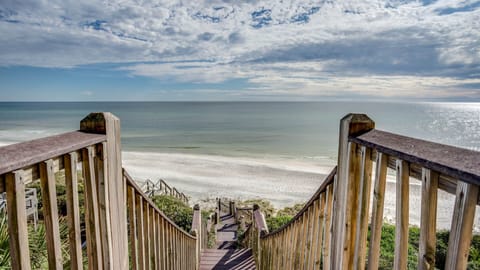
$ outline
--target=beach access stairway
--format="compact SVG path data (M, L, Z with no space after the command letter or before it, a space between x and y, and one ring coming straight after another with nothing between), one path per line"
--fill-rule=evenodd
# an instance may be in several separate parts
M216 249L225 252L218 256L207 249L207 231L198 205L194 207L191 231L185 231L164 215L122 167L120 135L120 120L110 113L92 113L80 122L80 130L8 146L0 147L0 193L5 192L9 241L10 268L15 269L31 269L27 212L25 193L30 184L39 181L42 205L42 217L39 221L45 228L49 269L62 269L66 263L72 269L199 269L207 265L208 258L218 257L223 269L240 269L241 264L257 269L378 269L387 171L393 170L396 181L396 196L394 269L407 269L409 220L409 182L418 180L422 183L418 269L435 269L437 193L440 189L453 195L454 203L445 265L445 269L466 269L473 228L475 209L479 202L480 168L480 152L464 149L412 138L375 129L375 123L364 114L348 114L340 122L338 164L326 178L319 181L319 187L303 208L291 221L274 231L269 231L261 207L244 208L236 207L234 202L219 201L216 214L218 243ZM58 173L64 174L67 215L59 219L56 179ZM68 239L60 239L60 221L68 224ZM245 232L241 235L230 234L235 226L240 226ZM66 257L62 252L64 240L68 242ZM239 241L242 247L233 248ZM366 237L370 226L370 238Z
M230 269L241 270L254 270L256 269L252 251L250 248L243 248L238 245L237 233L238 231L238 221L231 203L227 204L222 200L218 200L218 205L217 210L212 221L213 222L212 226L215 226L215 246L211 248L202 250L200 261L200 270L226 270Z

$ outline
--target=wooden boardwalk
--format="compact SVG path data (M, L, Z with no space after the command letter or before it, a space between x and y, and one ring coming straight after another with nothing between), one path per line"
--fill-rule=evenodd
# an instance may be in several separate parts
M252 270L256 269L254 260L251 249L237 249L237 231L238 227L233 216L224 213L220 220L221 222L217 226L217 234L216 249L205 249L202 253L200 263L200 270L208 270L212 269L219 270L225 270L229 269L236 270Z

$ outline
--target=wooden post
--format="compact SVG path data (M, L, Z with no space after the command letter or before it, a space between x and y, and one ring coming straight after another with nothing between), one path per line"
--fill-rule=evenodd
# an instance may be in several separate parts
M19 170L7 174L5 187L7 198L7 206L9 239L11 256L11 266L13 270L27 270L31 269L30 262L30 256L29 251L26 209L25 198L25 186L23 176L23 170Z
M197 203L192 210L194 210L192 224L192 231L196 236L196 250L195 255L196 253L196 258L195 269L199 269L200 258L201 254L202 244L203 235L202 226L202 220L200 207Z
M466 269L472 236L472 231L474 220L476 203L478 198L479 191L479 187L459 180L457 183L456 197L449 239L447 256L445 265L445 269L456 269L454 270Z
M400 160L396 160L396 170L397 174L396 181L396 214L395 241L394 270L400 270L407 269L408 246L409 226L408 228L409 222L409 165L406 161Z
M63 269L62 261L62 257L59 227L58 220L58 213L56 192L54 171L53 170L53 161L51 159L40 163L41 186L42 194L43 210L46 232L48 261L49 269Z
M349 149L348 145L350 136L357 136L374 129L375 123L367 115L361 114L348 114L340 121L340 127L338 161L338 178L334 202L333 222L332 233L332 253L330 263L330 269L344 269L351 258L344 258L353 252L351 244L345 242L350 235L353 225L347 217L347 211L352 208L356 201L348 201L347 197L348 192L355 183L352 184L350 170Z
M110 269L120 269L118 270L128 269L128 256L127 223L126 198L126 183L122 175L121 143L120 138L120 120L112 114L107 112L101 113L91 113L80 122L80 130L84 132L106 134L107 140L106 142L105 157L107 165L104 178L105 184L105 197L109 199L104 203L109 211L101 211L106 215L105 219L110 225L100 229L105 230L107 238L107 245L112 247L112 250L108 257L103 258Z
M420 234L419 253L419 257L417 269L422 270L431 270L435 269L436 234L437 201L438 189L438 185L439 173L423 168L422 171L422 184L421 211Z

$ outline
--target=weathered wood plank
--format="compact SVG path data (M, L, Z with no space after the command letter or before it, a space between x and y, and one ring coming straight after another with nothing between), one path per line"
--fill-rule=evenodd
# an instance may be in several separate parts
M356 240L358 219L359 206L358 204L361 180L360 182L361 174L360 168L361 164L361 157L358 151L358 145L354 143L349 143L348 147L349 151L349 169L347 179L348 179L347 202L349 202L345 210L345 232L343 256L343 269L353 269Z
M310 247L308 253L308 263L306 267L308 269L312 269L314 266L315 258L319 249L321 250L321 241L319 241L320 227L321 226L319 221L320 211L320 202L324 196L326 194L322 193L321 193L318 198L314 203L313 206L311 222L312 220L312 225L311 231L309 235L310 239Z
M472 235L475 210L475 206L479 192L479 186L461 181L460 180L457 186L457 191L449 239L447 257L445 267L445 269L456 269L454 270L466 269Z
M394 267L395 270L402 270L407 269L409 225L409 177L408 173L409 171L407 162L403 160L397 160L396 195L396 223L395 244Z
M166 240L166 233L165 222L162 216L160 215L159 214L160 220L159 228L160 236L160 257L162 262L161 265L161 270L169 269L168 268L167 262L167 258L166 247L167 249Z
M325 214L325 209L327 197L327 192L320 194L320 196L317 204L318 212L316 215L316 222L318 223L316 227L317 232L316 233L316 242L317 240L315 251L315 258L314 265L310 269L319 267L321 261L323 248L323 237L325 228L324 224Z
M150 243L151 241L149 232L150 220L150 208L148 202L144 200L143 203L143 219L144 243L145 268L150 270L151 260L151 256Z
M106 151L107 143L103 142L96 147L97 152L94 158L95 165L95 176L97 189L99 213L100 231L100 237L102 244L102 255L103 261L102 261L104 269L113 269L113 263L111 258L116 251L112 249L111 229L110 218L110 206L109 208L110 201L109 194L108 168L107 155Z
M78 185L77 166L78 160L76 151L71 153L64 155L66 189L67 205L67 217L69 229L70 264L71 270L83 270L83 266L81 244L80 213L78 189Z
M309 211L307 210L308 211L304 212L302 220L302 224L301 233L302 233L301 238L301 247L299 256L300 264L300 269L303 269L305 264L305 258L307 243L308 226L309 220Z
M421 210L419 253L418 264L418 270L431 270L435 269L436 234L437 201L438 183L438 173L432 171L428 169L423 169L422 178L423 178L422 185Z
M128 211L129 229L130 245L131 267L132 270L136 270L139 269L138 262L137 238L137 227L136 212L135 191L130 185L127 189L127 207Z
M160 220L160 215L154 211L151 211L154 213L154 217L155 223L154 221L155 240L155 257L156 263L155 261L156 269L160 269L162 261L161 262L160 245L160 232L159 228Z
M46 231L47 249L47 254L49 269L63 269L61 247L61 243L58 220L58 213L56 193L56 183L53 171L53 162L51 159L40 163L41 185L43 208L42 206Z
M331 241L332 221L333 203L334 189L334 185L336 182L336 175L335 178L335 182L327 186L326 191L326 204L324 214L325 212L325 224L322 230L324 232L325 238L322 249L323 264L327 269L330 265L331 251Z
M354 256L354 269L365 269L366 251L366 247L368 227L368 220L370 204L371 183L372 171L372 162L370 158L371 149L364 146L361 146L361 151L360 178L360 192L358 200L358 204L359 210L357 214L357 224L355 245Z
M156 239L154 226L155 218L154 210L152 207L149 211L149 235L150 243L149 247L150 253L150 262L151 268L155 269L157 268L156 259L155 261L156 254L155 243Z
M9 231L9 239L11 258L11 266L13 270L27 270L31 269L28 239L27 220L25 198L25 186L22 178L23 170L19 170L6 174L6 181L7 211L8 219L7 219Z
M441 144L399 135L378 130L371 130L371 131L351 139L352 141L406 161L412 163L418 164L423 167L473 184L480 185L480 152Z
M90 146L83 150L83 171L85 191L85 215L87 242L87 253L89 269L102 269L103 265L100 232L99 210L98 203L97 185L96 184L94 165L94 147Z
M373 206L371 224L372 227L371 232L368 256L368 264L367 269L372 270L378 269L380 252L380 246L381 234L383 222L383 215L385 195L386 180L387 170L388 156L382 153L378 153L376 157L376 161L375 182L374 191Z
M46 160L63 155L78 149L104 141L106 139L105 135L91 134L77 131L62 134L20 143L0 147L0 174L2 174L39 163Z
M144 270L142 269L146 269L145 266L145 249L144 251L145 243L144 245L145 239L144 224L143 199L141 195L135 191L134 190L135 201L136 223L137 232L138 264L138 268Z

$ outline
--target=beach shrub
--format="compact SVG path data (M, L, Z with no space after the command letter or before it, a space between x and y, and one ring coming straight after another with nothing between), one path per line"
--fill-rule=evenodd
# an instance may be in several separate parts
M193 218L193 209L182 201L178 199L168 195L157 195L152 197L152 200L159 209L170 219L183 229L188 232L190 232Z
M266 218L267 225L270 232L272 232L276 230L284 225L289 222L292 218L292 216L286 215L277 215L273 217Z
M301 211L305 204L303 203L298 203L290 207L284 207L284 208L279 210L276 215L279 216L289 216L293 217L298 213Z

